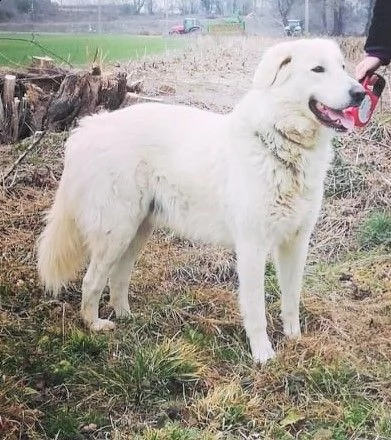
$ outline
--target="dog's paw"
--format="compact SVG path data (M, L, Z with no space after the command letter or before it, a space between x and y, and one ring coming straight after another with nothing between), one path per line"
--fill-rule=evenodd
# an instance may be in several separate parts
M109 304L113 307L117 319L122 319L127 318L129 317L131 313L130 309L129 304L125 303L127 304L114 305L116 304Z
M272 347L270 341L266 341L268 342L263 344L258 347L259 348L252 349L252 353L253 359L255 363L263 364L267 362L270 358L271 359L275 357L275 352Z
M284 333L287 337L291 339L295 339L300 338L301 334L300 324L299 321L294 322L290 322L288 321L283 323Z
M90 328L91 331L98 331L96 332L103 331L107 331L114 330L115 328L115 323L109 320L105 319L97 319L97 320L91 323Z

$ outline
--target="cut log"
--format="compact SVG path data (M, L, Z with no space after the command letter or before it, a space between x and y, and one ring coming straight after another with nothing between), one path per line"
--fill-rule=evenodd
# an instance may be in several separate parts
M15 97L13 102L12 105L12 109L10 117L10 140L13 142L17 141L17 140L19 136L19 112L20 102L19 98Z
M97 76L87 72L80 74L71 74L66 76L57 93L49 105L48 108L44 127L56 130L63 130L69 128L77 117L92 114L102 109L113 110L117 109L121 106L126 94L126 73L121 73Z
M0 142L12 142L30 135L37 130L45 130L60 131L70 129L75 123L76 118L96 113L102 110L115 110L123 106L127 93L127 80L126 73L117 71L107 74L96 75L91 72L81 72L64 74L60 73L55 75L42 73L35 75L18 73L18 75L6 75L0 79ZM50 61L45 58L37 57L36 63ZM141 82L136 82L134 88L138 91L141 87Z
M134 81L132 81L129 77L127 80L126 89L127 87L127 92L139 93L142 91L143 83L144 82L142 79Z
M4 125L5 119L4 108L2 98L0 93L0 129L1 131Z
M5 75L4 79L3 94L3 102L5 114L7 115L7 112L10 112L12 108L14 100L15 89L16 83L16 76L14 75Z
M74 119L80 112L82 98L86 83L85 76L81 76L74 74L69 74L63 81L57 94L49 105L45 121L45 124L53 124L58 125L60 130L67 128Z
M126 93L126 73L119 73L115 75L103 76L102 77L100 90L98 96L98 105L102 106L106 109L110 110L114 110L119 108L125 97Z
M32 59L31 67L40 70L45 70L52 69L55 67L53 59L49 57L45 56L46 57L33 56Z
M122 104L122 107L133 105L139 102L146 101L152 102L156 102L160 103L165 101L164 100L160 98L146 96L144 95L140 95L136 93L131 92L127 92L126 96Z
M29 84L34 84L40 87L45 93L49 94L58 91L66 75L65 73L58 73L54 74L27 74L22 77L17 79L19 83L27 88Z
M0 128L0 142L8 142L12 141L17 137L17 133L15 133L15 118L17 118L17 112L15 115L16 109L15 110L16 104L14 100L14 96L16 83L16 75L5 75L4 80L2 98L2 110L0 111L1 115L2 122Z
M51 95L48 94L37 85L33 83L28 83L26 86L26 91L25 95L26 103L26 121L28 121L28 124L26 124L25 129L27 128L31 131L29 133L25 131L20 134L24 135L29 136L37 130L42 130L43 126L43 121L46 114L49 103L51 99Z
M95 76L100 76L102 73L101 68L98 64L94 63L93 63L91 71L91 74Z

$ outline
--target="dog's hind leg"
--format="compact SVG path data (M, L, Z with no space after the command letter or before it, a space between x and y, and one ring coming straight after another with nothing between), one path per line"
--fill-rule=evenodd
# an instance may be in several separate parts
M95 245L91 252L91 260L83 280L82 289L81 315L84 322L90 329L95 331L106 330L110 330L114 328L115 324L109 320L105 319L99 319L99 303L102 291L106 285L110 273L115 265L120 261L129 245L129 241L120 241L111 237L111 241L106 235L98 236L99 247Z
M99 301L103 290L114 268L118 268L126 253L137 234L142 218L140 212L133 214L133 218L125 211L121 208L113 204L100 217L96 228L91 228L87 237L87 244L90 254L90 262L82 284L82 291L81 314L83 320L90 329L96 331L113 329L116 325L108 319L99 319Z
M283 325L285 335L292 338L299 337L301 334L299 316L300 296L304 269L307 255L310 232L303 230L294 235L291 239L280 244L277 249L275 255L275 261L279 284L281 291L281 314Z
M128 298L129 276L137 258L151 234L153 227L149 217L146 217L139 227L135 236L121 258L114 265L110 274L110 304L114 309L117 318L129 316L130 310Z

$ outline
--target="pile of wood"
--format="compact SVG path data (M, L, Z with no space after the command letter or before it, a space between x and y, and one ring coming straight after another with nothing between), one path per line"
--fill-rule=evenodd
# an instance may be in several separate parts
M77 72L64 71L55 67L52 60L46 57L36 57L28 70L24 72L8 72L0 76L0 143L12 143L31 135L36 131L47 130L60 131L71 127L76 118L97 112L102 109L114 110L120 107L127 95L127 74L119 71L113 73L103 74L96 65L91 71Z

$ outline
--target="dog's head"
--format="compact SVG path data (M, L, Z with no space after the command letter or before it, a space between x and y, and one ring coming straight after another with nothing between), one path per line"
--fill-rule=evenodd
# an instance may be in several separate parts
M364 87L346 73L343 56L338 46L334 41L327 39L303 39L278 44L267 50L262 59L255 75L253 85L254 89L260 89L270 93L280 106L286 106L286 116L293 111L317 123L340 132L345 132L352 128L352 121L344 116L343 110L352 106L358 106L365 96Z

